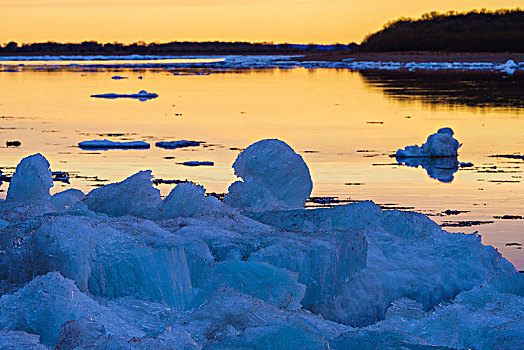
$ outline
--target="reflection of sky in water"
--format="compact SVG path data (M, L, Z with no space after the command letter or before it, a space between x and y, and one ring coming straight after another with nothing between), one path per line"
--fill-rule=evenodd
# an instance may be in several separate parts
M524 268L524 253L515 246L504 246L508 242L523 243L524 220L495 220L493 216L524 215L523 161L519 159L491 158L492 154L510 154L524 150L524 120L521 107L505 108L456 104L451 110L446 103L423 104L415 95L410 99L413 103L400 103L360 74L343 70L327 69L255 70L206 75L175 75L163 69L112 69L90 72L61 69L54 71L23 71L19 73L0 73L0 145L15 140L21 141L21 147L0 148L1 158L0 169L8 176L22 157L39 152L47 156L53 171L67 171L71 174L70 185L56 181L52 193L73 187L87 191L111 181L118 181L142 169L151 169L156 178L167 179L192 180L204 185L211 192L224 192L235 179L231 166L240 149L262 138L278 138L284 140L303 156L310 168L314 184L313 196L335 196L359 200L370 199L378 203L392 203L430 214L435 221L464 220L496 221L492 224L469 227L448 227L449 230L467 232L479 231L485 243L495 245L520 268ZM393 163L389 155L406 145L423 143L429 134L444 126L452 127L456 137L463 145L459 153L459 161L473 162L474 168L461 168L449 175L451 167L424 163L427 172ZM106 138L115 141L146 141L152 145L151 149L95 151L79 149L76 145L81 141ZM157 93L160 97L143 102L130 99L93 99L90 95L104 93L135 93L142 90ZM197 147L169 150L153 146L157 141L192 140L205 142ZM180 164L188 161L212 161L216 165L207 167L186 167ZM452 217L439 215L448 209L470 211ZM160 184L161 194L166 195L174 185ZM5 197L7 186L5 182L0 186L0 197ZM114 80L115 74L129 79ZM500 92L500 101L504 100L504 92ZM449 179L453 182L434 181ZM392 84L391 79L382 84Z

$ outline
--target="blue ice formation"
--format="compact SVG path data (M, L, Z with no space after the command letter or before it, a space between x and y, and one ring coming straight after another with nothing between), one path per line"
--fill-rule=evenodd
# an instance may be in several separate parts
M242 181L237 181L230 186L223 202L232 207L252 211L260 211L272 209L301 208L311 193L313 185L308 167L300 155L294 152L292 148L284 142L276 139L267 139L256 142L239 154L233 165L236 175L242 178Z
M309 172L301 157L280 140L263 140L247 148L235 161L235 170L243 179L224 202L206 194L204 187L191 183L178 183L164 200L152 184L152 172L143 170L120 182L100 187L85 195L73 189L49 196L52 181L48 163L41 154L22 159L10 184L8 200L0 202L0 349L37 349L217 349L230 348L337 349L436 349L440 348L517 349L524 344L524 277L493 247L483 245L479 235L446 232L425 215L408 211L384 210L369 201L328 208L303 209L301 205L312 189Z
M25 158L19 163L11 180L7 195L7 201L22 202L30 202L40 200L48 200L50 197L49 191L53 184L51 173L49 170L50 165L46 159L40 154L36 154Z

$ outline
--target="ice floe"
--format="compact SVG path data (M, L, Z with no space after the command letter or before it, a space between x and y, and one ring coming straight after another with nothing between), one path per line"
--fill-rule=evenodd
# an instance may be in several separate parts
M521 349L524 339L524 278L495 248L483 245L477 234L448 233L426 216L418 213L383 209L368 201L327 208L302 209L313 185L303 159L281 140L263 140L252 145L239 155L233 167L244 180L222 201L206 195L204 187L191 183L178 183L164 200L153 186L151 171L141 171L122 181L95 189L86 195L73 189L49 196L52 180L48 161L39 154L22 159L11 182L9 199L0 203L0 348L157 349L271 348L352 349L442 348ZM451 137L449 130L439 133Z
M157 98L159 94L153 93L151 93L144 90L141 90L140 92L133 94L123 94L113 93L97 94L91 95L91 97L98 98L111 99L124 98L128 98L137 99L141 101L145 101L151 99Z
M180 163L183 164L181 165L193 167L194 166L214 166L214 162L210 161L188 161Z
M113 149L146 149L150 148L150 144L146 142L142 141L127 141L123 142L117 141L112 141L105 139L101 140L95 140L83 141L77 144L79 148L86 149L98 149L102 150Z
M81 66L92 68L161 68L166 69L193 68L198 69L205 68L222 70L223 69L248 69L277 68L286 69L300 67L308 69L325 68L335 68L355 70L402 70L411 71L424 70L437 71L441 70L456 71L488 71L499 72L509 75L513 74L518 70L524 70L524 62L516 62L511 59L504 63L488 62L408 62L386 61L364 61L353 59L344 59L340 61L313 61L295 60L303 55L237 55L215 56L190 56L186 57L176 56L136 55L127 56L26 56L0 57L0 64L14 69L8 68L4 71L18 71L19 61L23 61L24 66L32 66L32 60L37 67L42 65L54 67L70 66L75 67ZM203 75L202 71L194 71L186 74L195 75Z
M186 140L180 140L176 141L165 141L157 142L155 145L156 147L168 149L172 149L188 147L192 147L199 146L201 142Z
M432 158L439 157L454 157L458 156L458 150L462 145L453 137L454 133L451 128L446 127L438 130L437 133L430 135L425 143L420 146L408 146L403 149L399 149L396 153L396 158L428 157Z

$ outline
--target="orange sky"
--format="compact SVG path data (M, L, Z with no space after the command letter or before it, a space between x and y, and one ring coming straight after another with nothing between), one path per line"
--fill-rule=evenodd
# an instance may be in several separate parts
M133 42L140 41L151 42L220 40L225 41L264 41L306 43L360 42L366 34L380 29L385 22L403 16L417 17L423 13L435 10L439 11L456 10L514 8L522 4L522 0L497 1L493 0L374 0L140 0L0 0L0 44L11 41L26 42L57 41L61 42L70 41L96 40L102 42Z

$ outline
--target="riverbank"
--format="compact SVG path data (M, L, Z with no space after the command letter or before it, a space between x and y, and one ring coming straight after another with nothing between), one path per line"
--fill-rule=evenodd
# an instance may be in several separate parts
M335 62L345 60L381 62L398 62L402 63L415 62L419 63L424 62L478 62L503 63L513 59L516 62L524 62L524 53L512 52L499 53L483 52L474 53L440 52L360 52L356 53L342 52L318 52L307 54L300 58L295 59L298 61L326 61Z

